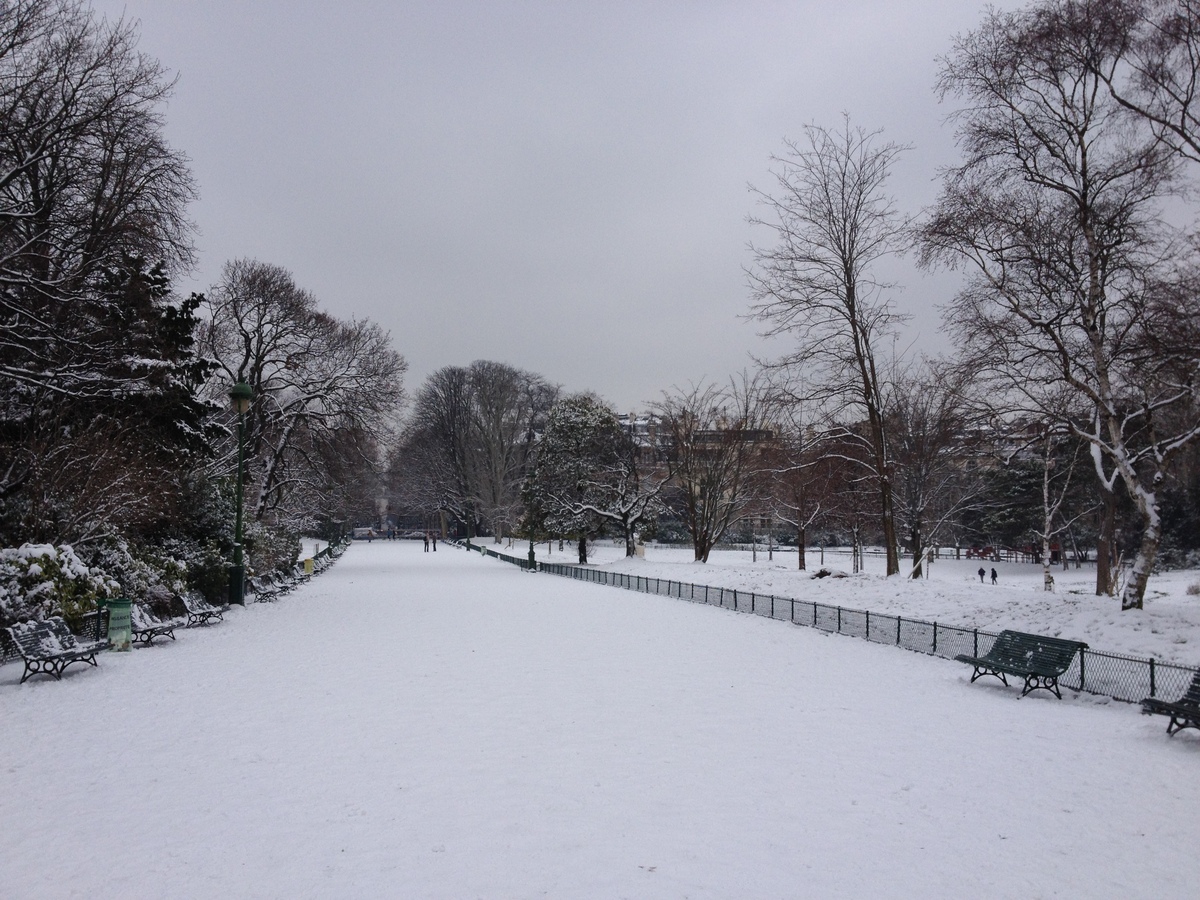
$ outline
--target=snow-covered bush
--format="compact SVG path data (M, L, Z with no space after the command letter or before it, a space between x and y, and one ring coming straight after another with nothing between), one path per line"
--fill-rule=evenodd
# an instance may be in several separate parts
M270 525L260 522L254 522L246 525L244 532L247 556L246 563L249 571L254 574L262 574L277 570L288 569L298 561L300 549L299 534L294 530L278 525Z
M147 597L166 592L179 593L187 589L188 565L167 551L130 544L124 540L111 540L96 548L89 557L88 561L94 570L102 571L118 584L120 595L138 598Z
M62 615L71 623L77 622L82 615L95 609L97 600L115 595L120 588L116 581L82 562L70 545L24 544L20 547L0 549L0 626L31 619L42 619L55 615Z
M1155 570L1159 572L1183 569L1200 568L1200 550L1192 549L1182 549L1164 542L1164 546L1156 559Z

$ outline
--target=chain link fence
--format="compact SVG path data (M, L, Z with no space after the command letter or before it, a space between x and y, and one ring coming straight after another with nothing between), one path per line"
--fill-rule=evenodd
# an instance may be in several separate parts
M539 562L535 564L538 571L563 577L716 606L863 639L949 659L961 654L976 656L987 653L999 633L944 625L934 622L752 592L586 568L574 565ZM1183 695L1197 669L1155 660L1089 649L1079 651L1069 670L1059 680L1060 686L1135 703L1150 696L1173 700ZM510 556L482 546L470 547L484 555L529 569L529 559Z

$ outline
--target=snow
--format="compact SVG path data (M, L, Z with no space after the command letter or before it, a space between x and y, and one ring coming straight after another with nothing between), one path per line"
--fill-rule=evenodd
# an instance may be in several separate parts
M1083 695L1025 697L997 682L969 684L970 669L960 664L707 606L542 575L446 546L425 554L419 541L354 545L331 570L277 603L232 610L224 623L180 632L178 641L100 657L99 669L74 665L60 683L41 678L19 686L20 665L0 667L0 883L4 897L566 897L594 898L864 897L1193 897L1200 743L1193 732L1167 738L1163 718L1140 716L1136 707ZM823 579L822 590L854 581Z
M885 564L881 555L866 555L864 574L815 580L812 575L822 565L820 550L810 549L806 557L808 571L798 571L795 551L775 551L771 562L764 546L759 548L757 562L751 562L751 551L713 551L708 564L694 563L691 550L647 545L645 559L624 558L624 546L605 542L589 548L589 562L604 569L655 578L730 588L958 626L994 631L1007 628L1084 641L1095 650L1200 667L1200 595L1188 594L1188 588L1200 589L1200 572L1189 570L1152 575L1143 610L1120 610L1120 600L1094 596L1095 564L1067 570L1054 566L1055 592L1044 591L1041 564L935 559L927 579L884 578ZM560 551L543 543L536 547L538 561L571 564L578 559L572 548ZM824 551L824 567L848 573L852 568L848 551ZM524 557L529 544L516 543L504 553ZM981 565L987 570L987 584L980 584L977 572ZM990 584L990 570L997 569L998 585Z

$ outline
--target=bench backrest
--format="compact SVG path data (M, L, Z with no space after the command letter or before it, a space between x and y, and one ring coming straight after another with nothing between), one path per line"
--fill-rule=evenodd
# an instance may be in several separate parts
M1196 671L1187 690L1183 696L1178 702L1188 705L1200 706L1200 671Z
M134 601L131 607L131 617L134 631L143 631L153 628L162 624L162 620L155 613L147 602L139 599Z
M185 593L181 596L188 612L192 614L208 613L218 611L218 607L214 606L207 601L199 591L192 590Z
M1041 675L1058 677L1068 669L1075 655L1079 650L1087 648L1087 643L1006 630L999 635L985 657L997 663L1019 669L1026 669Z
M15 624L7 629L23 657L39 659L76 649L78 642L61 617L53 617L43 621L34 621Z

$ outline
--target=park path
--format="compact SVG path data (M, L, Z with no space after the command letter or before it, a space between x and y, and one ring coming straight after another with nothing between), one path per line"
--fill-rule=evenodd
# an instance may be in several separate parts
M329 572L277 603L233 611L221 625L181 633L179 641L102 657L100 668L73 667L61 684L41 679L19 686L20 666L0 667L0 891L4 897L834 897L839 896L1186 897L1198 838L1200 742L1187 735L1168 741L1161 725L1123 704L1017 696L1000 685L967 684L968 667L708 607L529 573L446 546L425 554L417 542L355 544Z

